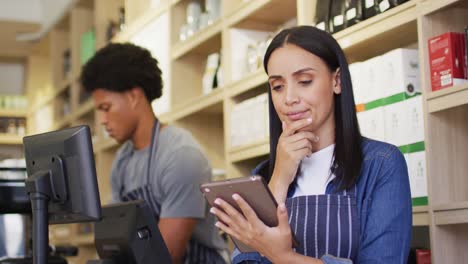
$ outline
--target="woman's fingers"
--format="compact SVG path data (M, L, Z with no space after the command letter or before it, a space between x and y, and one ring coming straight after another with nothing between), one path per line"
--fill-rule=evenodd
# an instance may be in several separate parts
M240 195L236 194L235 193L232 197L237 203L241 209L243 214L249 223L257 226L258 225L260 221L258 217L255 212L250 206Z
M307 118L309 119L302 119L294 122L290 124L283 122L283 133L281 133L285 136L290 136L296 133L296 131L297 131L311 124L312 122L312 118Z

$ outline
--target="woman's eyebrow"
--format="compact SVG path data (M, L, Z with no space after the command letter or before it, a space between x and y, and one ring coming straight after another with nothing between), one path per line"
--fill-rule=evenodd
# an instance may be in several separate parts
M317 71L316 69L309 67L305 67L307 68L300 69L294 72L292 75L296 75L309 71Z
M309 71L317 71L316 69L309 67L305 67L307 68L303 68L296 71L292 73L292 75L296 75ZM268 79L269 81L272 80L282 79L283 77L280 75L270 75Z

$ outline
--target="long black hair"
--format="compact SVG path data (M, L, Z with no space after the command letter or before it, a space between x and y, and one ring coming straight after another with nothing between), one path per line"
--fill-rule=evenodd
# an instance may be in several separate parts
M335 174L338 185L337 191L351 188L356 182L359 176L360 171L363 158L361 147L362 137L359 130L357 119L351 79L348 64L343 51L337 42L331 35L326 32L311 26L299 26L283 30L274 37L271 43L268 47L263 61L265 72L268 72L267 66L271 55L275 50L287 44L293 44L321 58L326 64L332 72L340 68L341 94L334 94L335 134L335 146L333 155L334 157L331 167L331 172ZM264 175L268 181L271 179L276 159L276 151L279 138L282 132L282 124L272 102L271 89L268 89L269 107L270 141L270 148L269 169L268 174Z

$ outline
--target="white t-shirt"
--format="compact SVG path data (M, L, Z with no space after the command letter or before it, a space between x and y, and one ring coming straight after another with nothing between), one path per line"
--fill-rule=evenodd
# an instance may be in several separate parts
M328 183L335 178L335 174L330 174L330 170L332 163L333 155L335 144L333 144L314 153L309 157L303 158L300 169L300 173L297 179L297 183L293 197L308 195L318 195L325 194L326 188Z

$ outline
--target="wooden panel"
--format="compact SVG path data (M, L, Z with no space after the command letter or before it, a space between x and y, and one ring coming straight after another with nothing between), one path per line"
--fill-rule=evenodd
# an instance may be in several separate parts
M58 89L62 88L61 85L67 78L65 75L63 67L63 59L65 51L70 48L70 42L69 33L70 32L56 29L51 32L50 45L51 62L52 68L53 83L54 89Z
M227 20L228 25L232 27L250 29L272 31L277 30L279 26L296 17L296 9L297 5L295 0L260 0L256 1L250 1L242 3L240 8L230 16Z
M191 54L185 56L182 58L171 63L171 108L187 102L193 98L198 97L202 95L202 78L206 65L207 56Z
M435 225L441 225L462 224L467 224L468 222L468 208L464 208L466 209L448 210L438 211L434 212L434 221Z
M224 90L223 88L216 88L214 91L207 95L203 95L192 99L180 105L175 106L169 113L161 115L159 118L164 122L172 122L190 115L197 113L217 113L221 114L223 112L223 108Z
M431 246L432 250L431 254L432 256L432 262L435 263L453 264L464 263L468 258L468 250L467 252L468 244L468 225L465 224L461 225L454 225L438 226L434 227L431 233L431 240L436 243Z
M198 114L193 114L185 118L179 120L174 123L175 125L189 130L200 144L209 158L210 161L213 168L218 168L225 169L224 143L223 114L212 114L196 113Z
M468 105L464 105L448 110L428 115L427 124L427 140L430 144L427 145L428 171L431 184L430 187L430 194L433 204L468 201L468 179L467 175L468 167L468 141L466 137L468 133Z
M468 83L466 84L460 85L452 87L442 89L437 91L431 92L427 95L428 112L433 113L444 110L464 105L468 104Z
M206 55L215 52L219 52L221 49L221 37L222 21L217 21L217 22L200 31L196 33L188 39L182 42L178 42L173 48L171 52L172 59L177 59L185 54L189 52L193 53L202 54Z
M40 28L40 24L19 22L7 21L0 21L0 30L2 37L0 43L0 57L9 58L15 58L26 57L31 51L35 43L24 41L17 41L16 38L17 34L22 33L30 33L38 31Z

